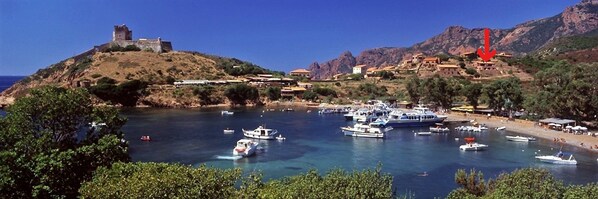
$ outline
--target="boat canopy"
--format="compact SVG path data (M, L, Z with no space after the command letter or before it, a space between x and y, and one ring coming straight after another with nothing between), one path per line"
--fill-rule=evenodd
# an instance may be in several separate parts
M476 141L475 140L475 138L473 137L467 137L463 139L468 143Z

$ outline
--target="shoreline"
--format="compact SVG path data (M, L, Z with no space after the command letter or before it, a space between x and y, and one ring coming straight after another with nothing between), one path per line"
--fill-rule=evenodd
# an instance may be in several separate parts
M468 113L466 117L461 113L454 112L452 113L446 113L447 116L456 119L471 120L475 119L479 123L487 125L489 127L495 128L497 127L506 126L508 131L529 136L532 136L550 141L554 141L554 139L564 139L567 145L593 153L598 153L598 148L589 149L591 147L598 146L598 137L594 137L586 134L577 135L549 129L536 125L536 122L517 119L510 121L506 117L492 116L489 120L485 115L473 114Z

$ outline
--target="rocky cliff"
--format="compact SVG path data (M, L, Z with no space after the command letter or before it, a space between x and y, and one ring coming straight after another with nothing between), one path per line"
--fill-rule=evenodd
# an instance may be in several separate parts
M492 49L496 49L500 52L506 52L518 55L526 54L534 51L542 47L555 39L570 36L583 34L594 31L598 28L598 0L583 0L578 4L567 8L560 14L547 18L525 22L509 29L491 29L491 33ZM419 53L430 55L441 53L456 55L466 52L474 51L483 45L483 28L476 28L470 29L460 26L450 26L442 33L422 42L407 48L396 47L371 49L363 51L356 57L348 57L348 52L342 54L341 57L322 63L314 63L309 67L312 72L314 77L321 79L330 78L333 74L344 73L350 70L351 65L347 66L348 62L344 60L350 60L354 59L356 65L365 64L369 67L374 67L388 65L395 65L414 54Z

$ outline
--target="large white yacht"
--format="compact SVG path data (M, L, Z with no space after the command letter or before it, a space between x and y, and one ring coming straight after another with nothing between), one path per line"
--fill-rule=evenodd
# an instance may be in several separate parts
M391 112L387 118L381 119L382 124L386 126L397 127L412 127L427 126L431 126L437 123L441 123L448 117L444 116L438 115L431 111L427 108L420 105L408 112L405 112L397 110Z

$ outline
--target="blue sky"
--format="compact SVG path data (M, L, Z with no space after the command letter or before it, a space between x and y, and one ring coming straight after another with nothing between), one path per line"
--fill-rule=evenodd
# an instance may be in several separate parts
M0 75L29 75L42 68L111 40L113 25L126 23L133 31L133 38L161 38L172 41L175 50L190 50L246 60L270 69L286 71L306 67L314 61L322 62L336 57L347 49L357 56L362 50L379 47L398 47L409 46L440 33L448 26L459 25L469 28L481 27L498 28L509 28L524 21L552 16L561 12L568 6L575 4L580 0L504 0L500 1L460 0L427 0L409 1L403 0L365 1L311 0L223 0L123 1L92 0L86 1L73 0L41 1L19 0L0 0Z

